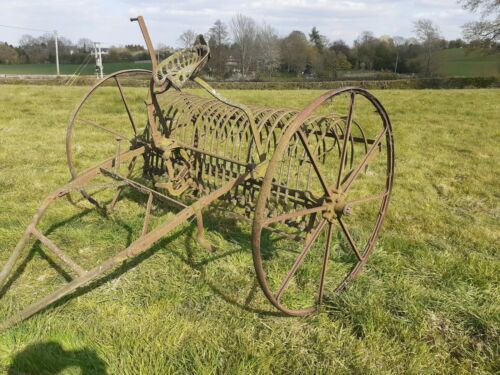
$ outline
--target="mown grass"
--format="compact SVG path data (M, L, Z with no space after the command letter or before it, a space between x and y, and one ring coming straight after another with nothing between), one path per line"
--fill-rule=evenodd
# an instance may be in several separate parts
M187 224L153 248L140 263L129 265L78 295L0 334L0 368L13 373L78 373L81 369L94 373L130 374L175 373L470 373L498 373L500 304L499 291L499 188L500 90L425 91L387 91L375 92L392 117L396 147L396 172L393 197L380 239L362 274L340 298L327 304L321 312L306 318L281 317L264 299L256 283L251 259L249 227L215 213L207 216L208 237L219 249L211 254L199 247L194 237L195 223ZM66 121L72 109L86 89L82 88L0 86L0 264L4 263L44 196L68 180L64 145ZM66 231L78 242L90 236L112 248L124 245L130 232L141 227L139 217L126 227L119 216L110 223L117 230L106 237L99 236L93 213L68 206L48 216L46 225L52 232ZM36 244L22 275L6 290L0 290L0 317L11 307L37 298L41 286L60 284L65 277L50 267ZM303 107L322 92L316 91L229 91L224 93L233 100L269 106ZM80 254L89 261L88 245Z

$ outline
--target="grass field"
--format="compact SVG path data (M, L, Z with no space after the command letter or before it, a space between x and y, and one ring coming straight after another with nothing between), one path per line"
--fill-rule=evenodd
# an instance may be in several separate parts
M500 90L383 91L373 92L384 104L393 122L396 151L396 170L392 200L382 233L364 271L343 295L328 302L320 312L307 318L281 317L265 300L255 281L247 225L238 225L215 214L207 216L208 238L219 247L213 255L200 248L194 239L195 223L187 224L159 244L130 271L114 273L98 285L0 334L0 369L10 374L71 373L115 374L216 373L295 373L420 374L424 373L475 374L497 373L500 369L499 355L500 313L499 275L500 121ZM72 109L86 90L82 87L0 86L0 264L4 263L44 196L68 181L64 144L66 122ZM36 244L21 276L7 289L0 289L0 320L13 308L42 294L38 288L60 284L65 276L50 267ZM125 241L132 231L140 230L141 220L123 226L121 216L110 222L117 231L102 239L88 211L60 210L48 217L47 225L84 241L84 235L102 241L112 250ZM226 91L229 98L246 103L302 108L322 93L318 91ZM88 258L87 246L79 255Z
M445 76L459 76L472 77L495 76L500 76L500 53L489 54L479 50L470 51L456 48L458 49L450 49L439 51L437 54L438 74Z

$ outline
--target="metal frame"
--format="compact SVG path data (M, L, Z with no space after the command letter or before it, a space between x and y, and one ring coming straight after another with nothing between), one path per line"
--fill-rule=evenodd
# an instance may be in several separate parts
M201 36L193 48L182 51L158 65L150 37L142 17L137 17L138 22L151 56L152 70L126 70L109 75L92 87L72 113L67 130L67 159L72 181L49 195L43 202L0 273L0 286L6 282L28 241L33 236L77 276L69 283L1 323L0 330L22 321L107 272L125 261L136 257L190 218L197 219L197 238L204 246L202 210L219 200L242 211L242 216L253 220L252 241L254 265L257 277L265 295L276 308L289 315L305 315L314 312L323 301L325 278L332 241L333 225L338 223L357 257L357 263L336 290L341 292L350 280L358 274L372 251L388 207L393 182L394 152L391 123L385 110L375 97L361 88L346 88L329 92L319 97L302 111L245 106L226 100L197 75L209 57L209 50ZM108 209L113 211L123 189L134 189L148 196L141 235L126 248L90 270L85 270L39 230L38 225L49 206L72 193L79 192L95 206L106 208L92 196L91 191L99 187L117 190ZM288 308L280 298L299 267L324 228L327 232L316 304L300 309ZM266 274L261 251L263 230L277 231L298 241L303 247L277 292L271 291ZM80 113L97 89L114 82L117 88L134 135L131 139L103 125L79 118ZM74 128L79 121L115 137L118 145L114 156L83 172L77 170L72 149ZM349 190L380 149L383 141L387 150L385 192L353 201L348 198ZM375 200L381 201L376 223L365 249L358 249L342 217L349 214L352 206ZM120 79L126 74L151 74L146 102L147 124L144 134L139 134ZM370 102L383 123L383 129L374 139L368 139L354 116L356 97L362 97ZM150 230L151 211L154 199L163 201L179 210L173 218ZM321 106L342 95L349 95L350 101L347 115L323 115L314 113ZM336 180L331 180L323 171L326 153L339 152L340 166ZM188 78L197 83L215 99L208 99L183 93L181 86ZM128 177L139 157L144 159L143 174L153 182L151 187ZM354 143L362 144L366 153L360 163L354 167L352 149ZM293 235L275 228L277 222L297 229ZM104 177L111 181L102 186L94 180ZM130 141L129 149L122 151L122 141ZM302 171L292 175L292 162ZM120 173L120 166L128 163L127 173ZM320 186L321 193L313 192L313 184ZM353 136L353 128L358 129L361 136ZM327 150L327 142L334 145Z

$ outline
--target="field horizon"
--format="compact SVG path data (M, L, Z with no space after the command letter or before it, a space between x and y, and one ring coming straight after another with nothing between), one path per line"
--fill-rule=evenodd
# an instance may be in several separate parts
M437 60L437 75L440 77L500 77L500 53L481 50L469 50L461 48L453 48L436 52ZM50 75L55 75L56 71L56 66L52 63L45 64L0 64L0 74ZM123 69L151 69L150 63L140 62L114 62L112 63L104 63L104 68L105 74L110 74ZM339 79L343 79L350 80L349 75L352 75L361 77L365 76L369 79L370 75L374 75L388 73L392 72L375 71L371 72L354 70L343 72L348 74L344 78L340 75ZM64 75L71 75L79 68L79 64L60 64L60 72ZM83 68L81 72L82 75L95 75L95 68L92 62ZM280 78L275 77L272 79L278 81L282 80L287 81L294 80L290 77L285 78L280 76Z

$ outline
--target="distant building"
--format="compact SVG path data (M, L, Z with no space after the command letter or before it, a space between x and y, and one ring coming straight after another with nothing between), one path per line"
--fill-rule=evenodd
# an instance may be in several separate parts
M227 60L225 64L226 68L227 69L225 70L231 74L240 73L239 65L236 59L232 56L230 55Z

